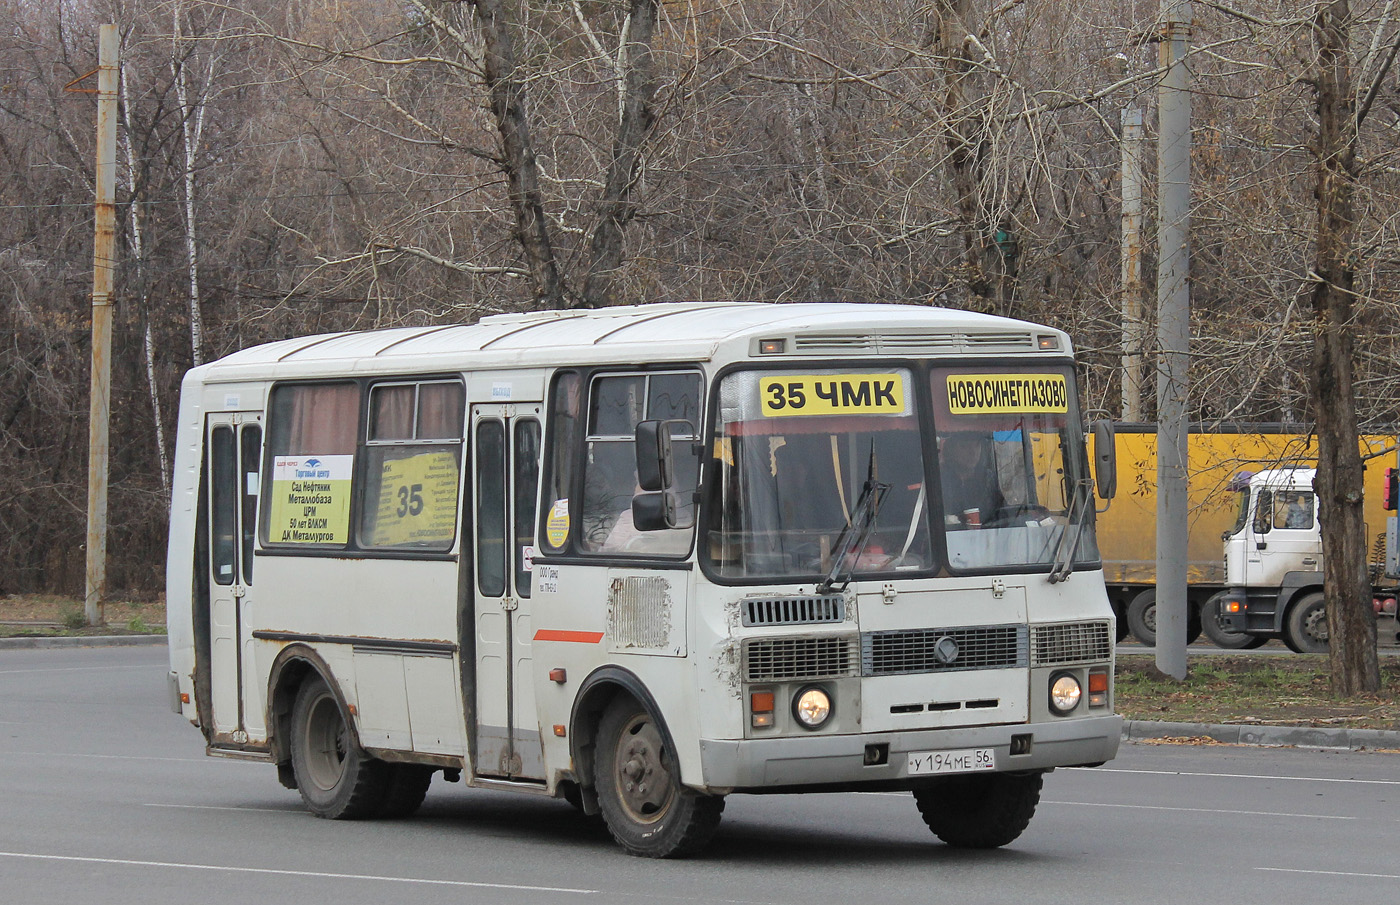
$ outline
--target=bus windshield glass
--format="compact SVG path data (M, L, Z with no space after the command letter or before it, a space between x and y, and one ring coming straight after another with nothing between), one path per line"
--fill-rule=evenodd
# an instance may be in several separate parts
M994 373L978 368L937 369L925 377L903 368L811 369L733 372L720 383L705 550L717 578L741 580L817 580L837 570L856 577L949 571L1046 570L1067 556L1080 563L1098 561L1091 526L1093 507L1070 375L1066 369L1015 374L1023 383L1041 381L1042 400L1028 386L1007 400L995 396L1011 377L1005 365ZM833 564L833 555L868 485L887 485L863 546L845 563ZM929 387L933 426L921 423L918 394ZM980 390L964 386L974 377L984 385Z
M1093 496L1071 374L1067 370L1012 371L1006 368L955 367L934 369L929 377L937 440L941 508L939 514L944 533L947 562L951 571L1042 567L1066 560L1090 564L1099 558L1092 530Z

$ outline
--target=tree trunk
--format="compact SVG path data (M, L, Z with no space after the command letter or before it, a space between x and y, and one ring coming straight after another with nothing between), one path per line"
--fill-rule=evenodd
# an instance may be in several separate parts
M584 305L591 307L615 304L614 275L622 263L624 230L636 213L634 190L641 163L641 148L656 120L653 102L655 87L652 41L657 19L657 0L631 0L628 23L622 38L626 69L621 75L622 92L620 121L599 210L599 218L591 239L589 268L582 295Z
M504 0L472 0L481 26L484 42L485 79L500 136L502 155L501 164L507 178L510 202L516 221L517 237L534 281L538 303L548 309L566 308L563 285L550 239L539 182L538 163L532 145L530 123L526 102L525 86L518 73L513 29Z
M1316 5L1314 23L1317 57L1315 81L1319 127L1314 151L1317 168L1317 233L1311 302L1315 313L1310 394L1317 420L1318 458L1317 480L1325 570L1324 587L1329 631L1331 688L1335 695L1348 696L1379 690L1375 619L1366 560L1366 534L1362 504L1363 486L1353 382L1353 313L1357 123L1350 66L1351 19L1348 0L1323 0Z

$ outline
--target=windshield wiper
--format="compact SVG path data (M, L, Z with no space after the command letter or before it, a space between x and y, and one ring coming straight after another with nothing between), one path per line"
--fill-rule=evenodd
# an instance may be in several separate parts
M1051 583L1057 583L1068 578L1072 570L1073 562L1081 536L1085 527L1083 513L1092 497L1092 483L1088 478L1076 482L1066 519L1067 523L1059 539L1048 579ZM1076 521L1076 510L1080 510L1080 518Z
M874 528L880 505L892 485L875 480L875 450L872 442L867 477L850 520L838 538L832 564L826 578L816 587L816 594L820 595L828 593L846 572L846 577L840 588L843 592L853 576L856 565Z

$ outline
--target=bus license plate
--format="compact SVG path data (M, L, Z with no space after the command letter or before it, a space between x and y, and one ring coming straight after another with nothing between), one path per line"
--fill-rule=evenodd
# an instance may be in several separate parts
M975 748L956 750L921 752L911 752L908 756L907 775L953 774L996 769L992 748Z

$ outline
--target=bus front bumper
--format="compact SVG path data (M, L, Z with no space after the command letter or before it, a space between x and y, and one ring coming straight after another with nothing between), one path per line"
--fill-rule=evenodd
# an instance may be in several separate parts
M912 787L940 775L910 773L911 760L926 763L928 759L910 757L935 752L960 752L990 749L996 773L1101 764L1115 757L1121 736L1122 717L1111 715L1037 723L918 731L737 740L701 740L700 747L704 786L709 792L764 791L816 786L831 789L891 788ZM1013 737L1022 753L1012 754Z

